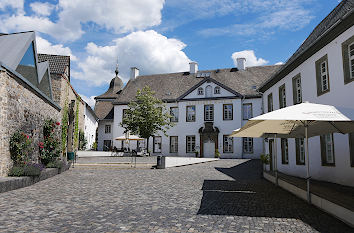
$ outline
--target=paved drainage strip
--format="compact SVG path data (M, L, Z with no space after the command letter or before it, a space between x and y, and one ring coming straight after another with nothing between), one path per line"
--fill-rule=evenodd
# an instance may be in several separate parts
M41 175L37 177L31 177L27 176L21 177L1 177L0 180L0 193L1 193L21 188L29 186L34 184L40 181L50 178L63 172L69 169L71 165L71 161L68 165L60 169L56 168L47 168L41 172Z

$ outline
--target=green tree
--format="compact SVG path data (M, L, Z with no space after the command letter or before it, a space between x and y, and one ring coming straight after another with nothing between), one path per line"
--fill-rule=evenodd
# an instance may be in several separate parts
M149 143L149 138L155 134L160 131L166 135L166 131L173 125L170 121L171 116L166 109L165 104L159 99L154 96L155 94L147 85L141 90L137 90L136 100L129 103L128 108L124 113L123 120L120 124L125 130L125 132L130 132L139 136L147 140L146 149L148 149Z

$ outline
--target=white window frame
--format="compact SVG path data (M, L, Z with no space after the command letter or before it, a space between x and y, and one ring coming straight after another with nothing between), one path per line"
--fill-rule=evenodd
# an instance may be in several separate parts
M226 153L233 153L233 137L228 137L227 135L223 135L223 152Z
M233 104L224 104L223 107L223 120L233 120ZM231 108L228 108L228 106L231 106Z
M170 114L171 116L170 121L173 122L178 122L179 120L179 108L177 107L170 107ZM173 109L176 109L176 113L173 113Z
M328 67L327 60L326 60L320 63L320 69L321 85L321 91L324 92L328 90L329 88L328 70Z
M242 111L243 109L243 120L247 120L252 118L253 116L253 111L252 107L253 109L252 103L244 103L242 109L243 107Z
M245 153L252 154L253 152L253 138L248 137L244 137L243 140L243 152Z
M280 95L281 104L280 102L279 104L279 108L283 108L286 107L286 87L284 84L282 87L281 85L280 92L281 90Z
M289 162L289 156L288 143L288 139L286 139L282 138L281 141L281 143L284 145L282 145L284 149L284 153L283 158L284 158L284 162L287 163Z
M326 163L331 164L335 163L334 162L334 153L333 138L333 134L326 134L325 136L324 134L325 145L326 159Z
M214 89L214 94L220 94L220 87L218 86L217 85Z
M196 106L194 105L189 105L191 106L186 106L186 122L195 122L196 120ZM193 111L194 108L194 113ZM193 110L190 110L191 109Z
M348 51L349 65L350 79L354 79L354 42L348 45ZM350 47L353 46L352 53L353 51L353 55L351 55L351 52Z
M170 153L178 153L178 136L170 136Z
M299 141L299 162L301 163L305 163L305 147L304 138L300 138Z
M297 103L302 103L302 91L301 80L301 76L300 76L296 78L295 79L295 90L296 98L295 96L296 102Z
M189 135L187 136L186 137L186 153L194 153L195 151L196 139L195 135Z
M207 121L214 121L214 105L212 104L207 104L209 105L204 105L204 120Z
M111 132L111 125L105 125L105 134L110 134Z
M153 152L156 153L161 153L162 151L162 137L160 136L154 136L153 139Z
M201 87L200 86L197 90L198 95L204 95L204 89Z

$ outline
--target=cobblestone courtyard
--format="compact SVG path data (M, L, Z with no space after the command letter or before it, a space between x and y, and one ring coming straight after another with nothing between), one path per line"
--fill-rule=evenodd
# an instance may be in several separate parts
M264 232L354 232L348 226L283 190L260 178L261 170L259 161L227 160L163 170L144 169L90 168L74 168L62 174L40 182L32 186L0 194L0 232Z

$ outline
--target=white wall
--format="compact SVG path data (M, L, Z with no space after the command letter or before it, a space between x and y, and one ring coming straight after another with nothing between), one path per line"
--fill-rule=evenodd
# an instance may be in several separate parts
M314 103L327 104L346 107L354 109L354 81L345 85L343 71L342 50L341 46L344 41L354 35L354 26L346 31L308 59L275 85L264 93L263 97L265 110L266 113L268 108L267 98L269 93L273 93L273 98L274 110L279 109L279 104L278 89L282 84L286 83L286 101L288 106L293 104L292 83L292 78L299 73L301 73L302 90L303 102L308 101ZM334 134L335 167L321 166L320 138L316 137L309 139L309 145L310 173L313 178L337 183L347 185L354 186L354 167L350 166L349 142L348 135ZM295 144L295 139L289 139L289 164L285 165L281 165L280 140L278 140L278 167L279 171L292 175L306 177L306 166L296 165ZM317 88L315 62L326 54L328 55L328 64L330 88L330 92L317 97Z
M205 96L206 90L205 92L206 87L210 85L212 88L212 96L210 97L233 97L236 95L232 93L219 86L220 88L220 94L214 94L214 88L218 86L218 85L212 82L205 82L182 99L189 99L200 98L204 98ZM204 94L202 95L198 95L198 88L200 88L200 87L204 89Z
M92 148L92 146L96 139L96 130L98 126L98 123L96 119L92 114L86 107L85 110L85 131L84 133L87 140L87 144L86 149L88 150Z
M112 138L113 132L113 121L111 120L100 120L99 124L98 125L98 148L96 148L100 151L104 150L103 149L103 146L104 140L113 140L113 136ZM111 125L111 133L105 133L105 125Z
M260 114L262 102L261 98L256 99L245 99L247 100L235 99L209 100L201 100L195 101L191 100L187 100L176 103L168 103L167 106L168 111L170 107L179 106L179 122L175 123L175 126L167 131L167 135L172 136L178 136L178 153L170 153L169 150L170 139L162 134L156 135L157 136L162 136L162 155L185 156L190 156L194 157L195 153L186 153L186 135L195 135L196 139L196 146L200 146L200 135L198 131L201 127L204 127L204 104L214 104L214 127L218 128L220 132L218 138L218 148L222 158L259 158L259 156L263 150L263 143L261 139L254 139L254 154L244 154L242 148L242 138L234 138L233 149L233 153L223 153L223 135L230 135L234 129L240 128L245 121L242 121L242 101L253 104L254 116ZM127 109L127 105L115 105L114 110L115 111L114 115L115 117L113 129L113 137L117 137L123 135L124 129L118 125L121 122L123 109ZM229 104L233 103L233 120L229 121L223 121L223 104ZM186 106L190 105L196 105L196 122L186 122ZM153 139L150 137L149 146L149 150L153 152ZM119 148L121 147L121 143L115 140L114 145ZM136 148L136 142L132 142L131 145L132 150Z

